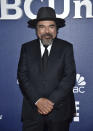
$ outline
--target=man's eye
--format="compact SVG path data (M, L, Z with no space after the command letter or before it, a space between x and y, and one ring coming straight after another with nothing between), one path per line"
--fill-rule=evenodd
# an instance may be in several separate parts
M50 26L50 28L54 28L56 26Z
M44 26L39 26L39 28L44 28Z

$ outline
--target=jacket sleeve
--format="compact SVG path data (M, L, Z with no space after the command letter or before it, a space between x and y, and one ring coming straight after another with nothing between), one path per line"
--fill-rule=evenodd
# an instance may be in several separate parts
M49 99L55 103L55 104L60 102L61 101L62 101L68 96L71 91L73 91L73 88L75 84L76 78L76 68L74 59L73 48L72 43L71 46L70 46L65 49L65 53L64 62L65 60L64 65L64 76L59 83L58 87L52 92L48 98Z
M23 94L26 98L30 100L31 103L35 103L40 97L36 91L29 78L27 65L26 50L23 44L22 46L20 56L18 66L17 73L17 77L20 88Z

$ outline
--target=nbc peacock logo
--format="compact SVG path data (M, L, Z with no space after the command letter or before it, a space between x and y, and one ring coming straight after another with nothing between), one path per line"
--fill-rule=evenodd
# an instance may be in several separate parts
M76 74L76 84L73 89L73 92L76 93L83 93L81 94L85 93L85 89L86 83L84 76L79 75L81 74Z

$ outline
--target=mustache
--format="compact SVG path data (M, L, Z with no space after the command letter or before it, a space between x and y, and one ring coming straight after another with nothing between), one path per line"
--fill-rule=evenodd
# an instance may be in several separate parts
M48 36L52 38L53 38L53 35L49 33L46 33L44 34L40 37L44 37Z

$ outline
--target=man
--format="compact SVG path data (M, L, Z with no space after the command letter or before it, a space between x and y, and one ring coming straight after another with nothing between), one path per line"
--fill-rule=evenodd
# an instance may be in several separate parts
M24 97L23 98L22 116L23 126L23 131L46 131L44 130L51 131L69 131L69 125L75 113L75 103L74 99L73 88L75 84L76 71L75 67L75 63L73 53L73 45L68 42L57 38L57 33L59 28L65 26L65 20L64 20L60 18L56 18L55 10L49 7L43 7L41 8L40 8L37 15L37 19L31 20L28 21L29 27L31 28L35 28L38 39L29 42L22 45L20 57L18 67L18 72L17 72L19 84L20 87Z

